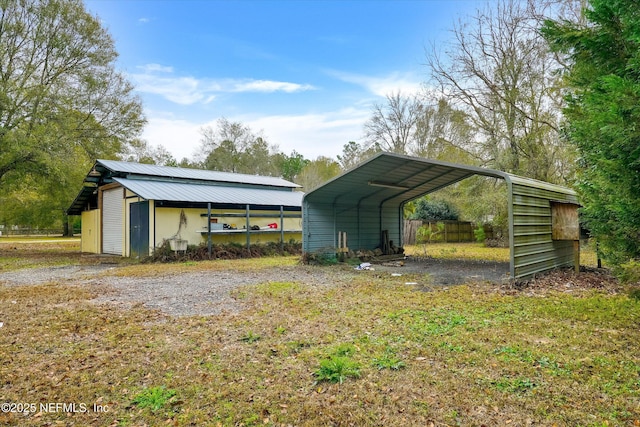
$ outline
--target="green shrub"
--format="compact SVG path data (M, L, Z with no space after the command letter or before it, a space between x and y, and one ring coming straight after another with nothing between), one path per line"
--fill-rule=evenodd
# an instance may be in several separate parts
M417 233L416 237L417 243L423 244L426 243L432 243L441 240L443 231L445 230L445 224L442 222L436 222L436 230L432 229L431 224L424 225L417 229Z
M140 408L149 408L152 412L156 412L171 402L171 401L177 394L176 390L167 389L163 386L158 387L147 388L133 397L132 403Z
M447 202L442 200L431 200L425 197L417 200L415 204L415 210L409 219L415 219L427 221L459 220L459 213L456 208Z
M342 384L348 377L356 378L360 378L360 368L359 364L348 357L333 355L326 359L321 360L319 368L314 374L318 382L319 381L325 381Z
M482 225L478 225L478 227L473 231L474 233L475 238L478 243L483 243L486 239L486 234L483 226Z
M627 262L622 264L616 268L616 274L622 283L629 284L635 284L640 283L640 261L636 260L631 260Z

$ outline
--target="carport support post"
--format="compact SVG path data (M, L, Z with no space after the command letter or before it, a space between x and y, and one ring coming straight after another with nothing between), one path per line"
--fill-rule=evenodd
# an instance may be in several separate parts
M250 256L250 206L248 203L246 206L246 246Z
M282 252L284 249L284 209L282 205L280 207L280 235L281 233L280 240L280 245Z
M207 228L208 254L208 258L211 259L212 255L212 246L211 225L211 205L210 201L207 205Z

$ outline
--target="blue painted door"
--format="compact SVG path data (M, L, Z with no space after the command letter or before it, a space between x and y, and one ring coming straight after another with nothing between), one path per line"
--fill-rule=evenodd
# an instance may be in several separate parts
M143 201L130 204L130 256L136 258L147 256L149 255L149 201Z

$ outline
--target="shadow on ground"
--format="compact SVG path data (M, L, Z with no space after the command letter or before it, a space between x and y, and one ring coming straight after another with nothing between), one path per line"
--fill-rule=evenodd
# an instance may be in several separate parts
M404 265L400 267L397 263L380 264L374 266L377 271L387 271L392 273L419 274L425 274L430 276L430 284L435 285L456 285L475 282L489 282L498 284L508 282L510 277L509 274L510 264L505 262L462 260L408 257L404 261Z

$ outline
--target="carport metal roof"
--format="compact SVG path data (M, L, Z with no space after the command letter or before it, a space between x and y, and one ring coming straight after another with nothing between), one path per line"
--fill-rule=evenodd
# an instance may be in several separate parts
M481 175L505 179L510 175L500 171L419 158L411 157L389 153L380 153L371 159L333 179L306 194L305 200L332 203L338 205L355 204L378 205L382 203L403 203L421 196L438 190L474 175Z
M327 210L314 218L314 208L332 206L335 212L342 212L333 216L333 230L340 229L338 223L345 220L340 217L353 208L355 212L363 212L363 207L369 210L378 209L380 218L379 223L382 227L383 209L396 208L399 216L404 203L424 195L431 193L475 175L505 179L508 189L509 227L512 277L524 277L565 264L574 254L564 245L551 242L551 201L577 204L576 192L568 188L495 170L383 152L306 194L303 200L303 216L308 229L323 226L319 221L327 221ZM328 239L317 245L310 244L311 230L304 232L303 248L307 253L327 245ZM560 262L553 257L562 252ZM536 239L529 236L543 236Z

